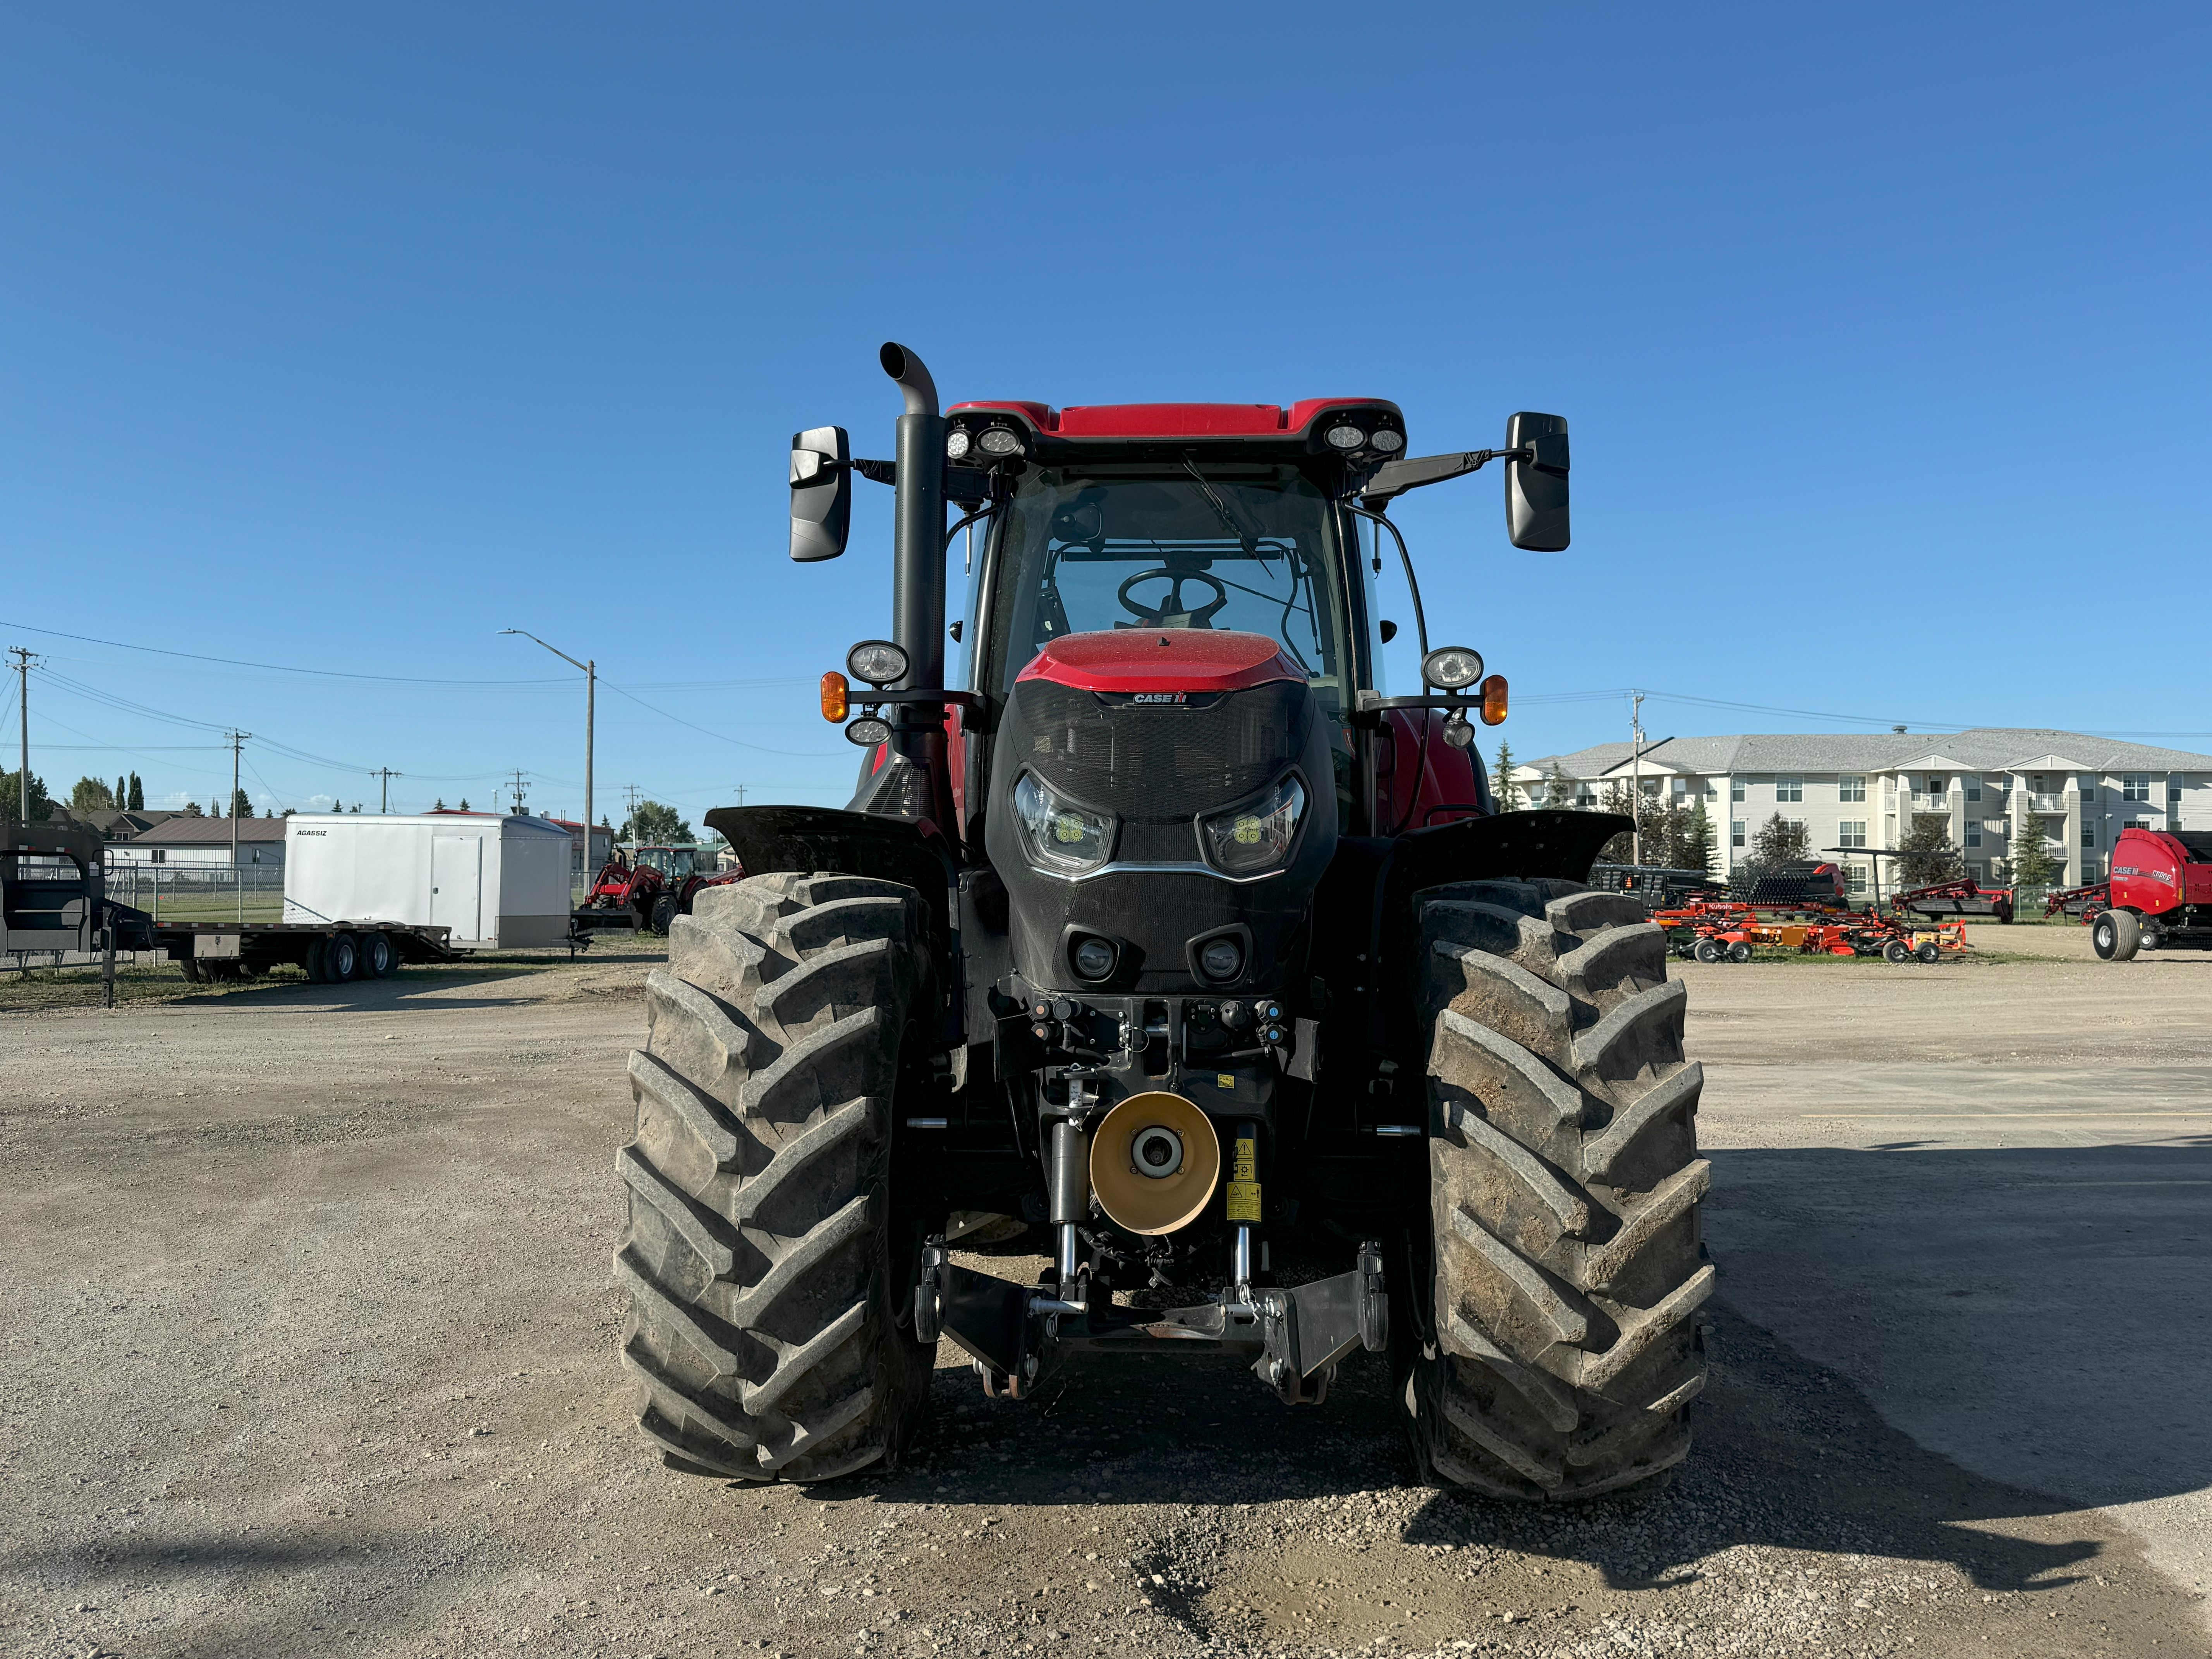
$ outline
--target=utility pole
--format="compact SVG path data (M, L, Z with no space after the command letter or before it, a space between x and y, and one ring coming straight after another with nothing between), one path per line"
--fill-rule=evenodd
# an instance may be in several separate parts
M391 778L405 775L390 768L383 768L370 775L379 776L380 780L380 813L389 813L388 787Z
M510 787L514 796L515 815L520 815L524 812L525 774L521 769L518 769L512 773Z
M10 653L16 659L12 665L19 675L20 745L19 771L20 817L27 827L30 820L28 792L29 776L27 761L27 676L29 669L38 660L33 653L23 647L9 647Z
M1639 690L1632 690L1632 815L1634 825L1632 834L1632 862L1641 866L1641 757L1645 736L1640 724L1640 708L1645 696Z
M243 897L242 878L239 862L239 821L238 799L242 743L252 735L233 728L227 735L234 753L234 787L229 805L232 863L234 885L236 889L239 921L243 922Z
M595 658L580 662L526 630L509 629L500 631L528 638L586 674L586 729L584 778L585 798L583 841L583 863L587 880L597 867L592 864L592 836L594 738L596 678Z
M740 784L736 786L737 803L738 807L743 808L746 789L746 786Z

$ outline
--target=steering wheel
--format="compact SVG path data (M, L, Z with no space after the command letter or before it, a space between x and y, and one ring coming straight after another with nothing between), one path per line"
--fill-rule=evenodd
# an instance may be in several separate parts
M1156 568L1131 575L1118 586L1116 598L1139 621L1120 626L1158 627L1180 626L1195 629L1210 629L1212 617L1227 605L1228 591L1224 583L1207 573ZM1130 589L1139 582L1158 577L1168 578L1171 585L1160 607L1150 608L1130 598ZM1194 611L1186 607L1181 588L1186 581L1196 581L1212 588L1214 598Z

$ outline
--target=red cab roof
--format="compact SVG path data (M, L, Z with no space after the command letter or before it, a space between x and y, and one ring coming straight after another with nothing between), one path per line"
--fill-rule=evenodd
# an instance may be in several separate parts
M1077 406L1056 410L1040 403L1016 400L985 400L953 404L947 414L977 411L1017 415L1041 432L1065 438L1122 439L1195 437L1281 436L1303 433L1325 410L1346 407L1382 408L1401 415L1395 404L1372 398L1330 398L1303 400L1289 407L1252 404L1147 404Z
M1234 630L1139 629L1073 634L1047 645L1018 676L1018 680L1042 679L1075 690L1110 693L1219 692L1286 680L1303 683L1308 677L1272 637Z

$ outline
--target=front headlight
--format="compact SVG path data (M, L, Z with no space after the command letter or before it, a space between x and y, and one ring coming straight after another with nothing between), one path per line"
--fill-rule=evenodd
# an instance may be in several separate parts
M1013 800L1017 821L1027 857L1033 866L1048 873L1072 876L1093 871L1106 862L1112 850L1115 822L1112 816L1079 808L1062 799L1030 773L1024 773L1015 786Z
M1306 793L1297 777L1288 775L1258 799L1230 811L1199 819L1200 845L1209 865L1226 874L1248 875L1274 869L1286 861L1306 805Z

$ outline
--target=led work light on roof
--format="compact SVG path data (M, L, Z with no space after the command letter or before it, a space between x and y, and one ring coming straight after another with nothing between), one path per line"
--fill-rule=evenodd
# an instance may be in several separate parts
M964 458L969 452L972 441L969 434L964 430L955 429L948 433L946 439L946 453L949 459L956 460Z
M1422 663L1422 675L1425 684L1455 692L1473 685L1482 678L1485 665L1480 653L1468 647L1443 647L1430 652Z
M1377 429L1372 435L1370 441L1373 447L1385 453L1394 453L1404 447L1405 439L1402 434L1392 429L1385 428Z
M1363 428L1349 424L1338 424L1327 428L1323 434L1326 441L1333 447L1341 450L1353 450L1360 447L1367 442L1368 434Z
M976 442L985 453L996 457L1004 457L1018 453L1022 448L1021 438L1014 431L1002 428L994 428L983 432Z
M906 650L891 641L873 640L859 642L848 653L848 670L855 679L880 688L906 677L910 665Z

